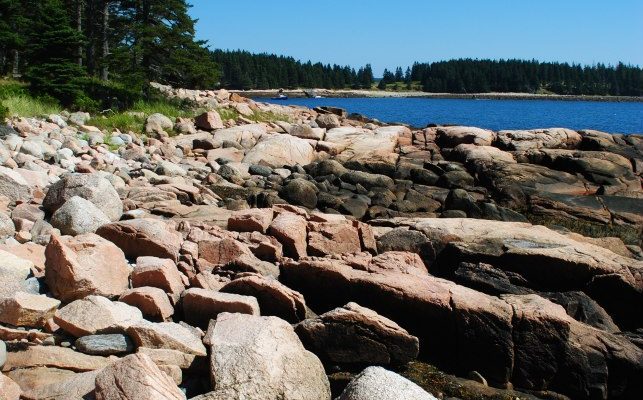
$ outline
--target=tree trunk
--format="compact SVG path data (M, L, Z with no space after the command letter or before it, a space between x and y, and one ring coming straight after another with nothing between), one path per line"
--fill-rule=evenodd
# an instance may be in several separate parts
M20 64L20 54L18 50L13 50L13 63L12 74L14 78L19 78L20 76L19 66Z
M109 0L103 0L102 27L102 49L101 72L101 79L106 82L109 78L109 59L108 61L109 52Z
M83 6L83 0L77 0L76 7L76 18L77 30L82 36L83 30L82 18L83 12L82 14ZM79 66L83 67L83 44L79 44L77 51L77 61Z
M96 16L96 8L95 6L96 0L89 0L86 2L87 6L86 16L87 34L87 48L86 52L87 68L88 74L95 77L96 63L96 51L95 47L96 40L95 36Z

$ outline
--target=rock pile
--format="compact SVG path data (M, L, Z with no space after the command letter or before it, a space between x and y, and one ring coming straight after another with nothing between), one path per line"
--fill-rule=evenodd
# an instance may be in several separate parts
M0 137L0 399L315 399L554 398L636 398L643 395L643 253L640 248L643 225L643 137L561 129L495 132L471 127L434 127L413 130L404 126L389 126L364 118L348 118L343 110L288 107L263 104L221 91L192 91L156 85L166 95L192 101L210 110L194 119L149 115L141 132L102 132L83 113L9 120ZM410 371L425 362L463 378L443 374L438 383ZM275 122L251 121L263 113L280 116ZM240 117L227 121L218 111L231 108Z

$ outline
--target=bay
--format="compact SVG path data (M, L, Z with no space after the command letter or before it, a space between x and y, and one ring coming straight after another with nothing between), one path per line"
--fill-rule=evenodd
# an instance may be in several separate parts
M643 102L560 101L556 100L508 100L400 98L291 98L287 100L275 100L257 97L256 101L287 105L297 105L312 108L319 106L333 106L346 109L350 113L357 113L389 123L404 123L416 127L424 127L428 124L452 124L474 126L495 130L510 129L529 129L559 127L568 128L576 130L591 129L614 133L643 133Z

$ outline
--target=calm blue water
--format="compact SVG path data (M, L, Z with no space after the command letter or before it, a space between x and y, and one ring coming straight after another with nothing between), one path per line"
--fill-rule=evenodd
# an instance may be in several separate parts
M629 102L625 103L607 102L535 100L494 100L448 99L394 98L323 98L319 99L293 98L282 102L264 98L254 100L285 105L299 105L308 107L325 106L335 106L385 122L400 122L423 128L427 123L470 125L496 130L507 129L528 129L554 127L563 127L577 130L584 129L594 129L614 133L643 133L643 102Z

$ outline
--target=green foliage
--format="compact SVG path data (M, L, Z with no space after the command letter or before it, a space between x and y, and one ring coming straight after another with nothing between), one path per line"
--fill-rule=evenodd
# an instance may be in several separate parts
M549 93L575 95L614 95L637 96L643 95L643 72L641 68L620 63L615 67L602 64L583 67L577 64L557 63L542 63L537 61L509 60L484 60L460 59L426 64L414 63L411 73L411 80L422 82L423 90L428 92L471 93L498 92Z
M59 114L62 110L59 104L51 98L43 97L38 98L23 94L24 95L14 95L1 99L2 104L7 107L11 116L16 115L24 117L34 117L52 114Z
M74 53L82 42L81 34L71 27L69 19L61 0L42 0L35 11L32 29L28 37L27 53L30 61L27 76L31 89L35 94L52 96L65 105L73 104L82 93L80 82L85 73L75 58Z
M303 62L298 61L291 57L279 56L272 54L252 54L246 51L231 51L215 50L212 54L214 61L220 66L222 74L221 79L221 86L225 88L246 90L253 89L296 88L300 87L313 88L343 88L361 85L356 71L349 66L325 65L321 63ZM364 67L362 71L362 79L364 72Z
M225 108L221 107L223 108L219 108L216 110L219 114L223 121L231 120L236 120L239 116L240 114L235 110L237 109L229 108Z
M10 116L8 107L4 106L1 102L0 104L0 122L4 121L4 120Z
M280 121L289 122L291 121L290 117L284 114L276 113L268 111L261 111L255 110L252 115L247 118L255 122L275 122Z

